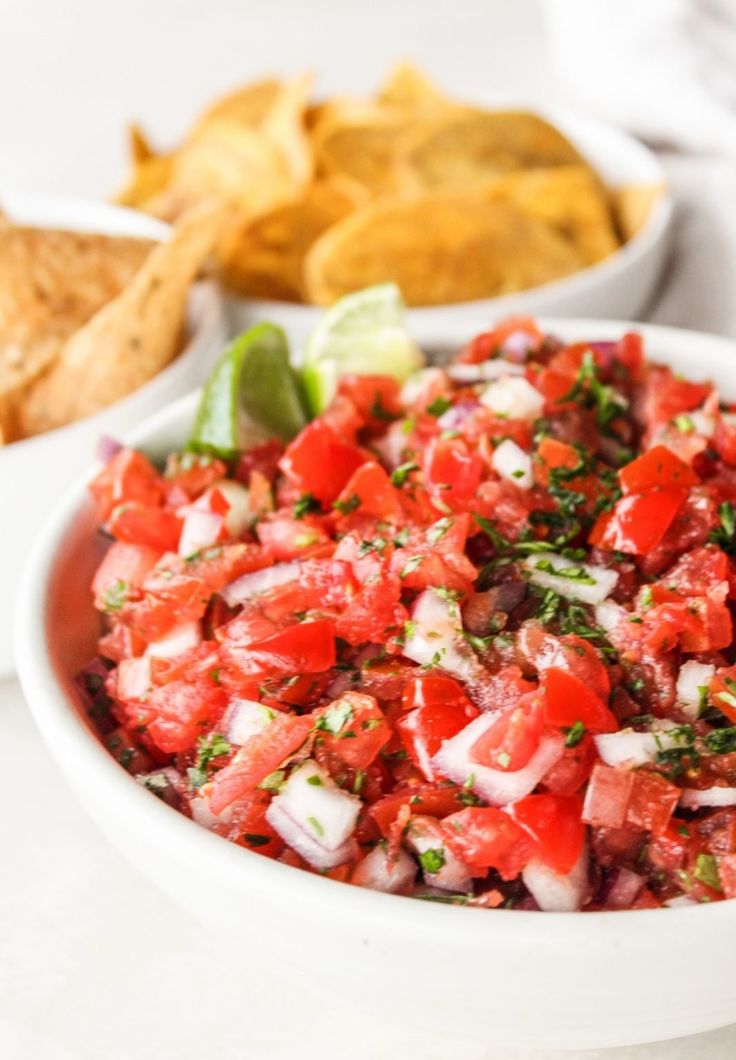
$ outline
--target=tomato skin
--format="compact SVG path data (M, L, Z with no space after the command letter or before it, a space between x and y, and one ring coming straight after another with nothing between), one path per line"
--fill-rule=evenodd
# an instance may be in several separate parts
M465 694L459 683L450 677L428 674L424 674L410 679L403 692L403 705L407 711L395 724L402 743L412 761L430 782L436 779L431 760L443 742L455 735L478 715L478 711Z
M400 401L400 385L394 377L381 375L346 375L339 378L338 385L338 393L349 398L366 424L372 427L385 427L385 419L400 416L403 410Z
M197 738L216 722L225 707L227 698L223 690L206 681L195 682L179 680L170 682L151 691L144 705L138 705L134 710L132 720L142 715L146 729L146 735L160 751L170 754L174 754L189 750L196 744Z
M532 619L525 622L520 628L516 647L522 663L541 678L552 666L564 670L583 683L592 692L602 700L608 700L611 686L608 670L593 646L586 640L573 634L565 634L561 638L549 632L539 621Z
M336 635L356 646L365 643L383 643L393 634L401 629L408 617L408 612L400 603L401 587L399 579L387 572L366 581L360 589L348 602L335 624Z
M227 468L224 462L209 455L188 452L184 454L176 453L170 455L166 464L165 481L169 502L172 491L182 491L189 500L193 500L220 479L226 476Z
M620 499L609 512L604 512L597 520L588 538L589 544L611 551L619 551L637 555L646 555L659 544L685 501L685 491L676 489L666 489L644 494L631 494Z
M318 553L326 546L332 548L330 538L319 519L309 515L301 520L287 514L277 514L259 521L256 527L256 533L261 544L275 562L282 562L301 558Z
M618 475L624 494L644 493L657 489L686 489L697 484L699 480L692 468L664 446L658 445L648 450L621 469Z
M96 505L98 518L103 524L107 520L114 508L123 503L136 501L146 505L159 506L165 494L165 485L164 481L152 464L139 452L129 449L121 449L109 461L88 487Z
M530 795L515 803L512 811L514 819L531 835L538 847L538 856L557 873L566 874L570 872L581 854L585 837L585 827L581 819L582 801L578 796L544 795Z
M581 722L590 733L608 733L617 731L619 727L615 717L603 701L578 678L562 669L553 666L545 672L543 683L546 720L550 725L562 727L571 727L577 722Z
M321 619L315 621L299 623L271 634L263 639L243 644L235 643L231 640L222 644L223 665L241 677L247 678L321 672L330 669L335 663L335 625L331 620Z
M496 869L505 880L514 879L525 865L536 852L536 843L522 827L503 810L495 808L468 807L443 820L443 828L447 844L456 856L476 870Z
M423 460L423 468L428 487L436 502L441 502L443 512L449 508L455 511L465 509L475 495L479 485L483 466L481 457L476 453L471 453L463 439L451 438L445 439L437 437L431 440L425 450Z
M277 769L283 761L304 743L313 725L312 718L278 713L273 720L261 731L252 736L236 753L230 763L216 773L211 783L209 799L213 814L219 814L237 799L252 792L262 780Z
M580 741L573 747L566 747L562 756L541 779L539 786L551 794L558 795L573 795L580 791L583 785L589 778L594 764L598 757L594 741L589 733L585 733Z
M374 697L360 693L348 692L325 708L314 712L312 716L315 720L324 715L332 708L349 707L350 716L339 733L335 734L321 728L316 742L328 755L333 756L350 769L365 770L372 764L381 750L391 738L391 730L382 711Z
M134 501L117 506L111 514L108 526L110 532L119 541L135 545L144 545L162 552L175 550L178 545L182 527L182 520L173 512L161 508Z
M411 815L413 813L444 818L457 811L461 803L462 790L453 785L439 785L427 783L399 788L375 802L368 811L383 836L388 838L399 813L405 806Z
M542 733L544 722L541 699L535 691L521 697L516 704L502 711L494 723L470 748L470 758L480 765L507 771L516 771L526 766L538 747Z
M318 419L311 422L288 446L279 465L284 474L304 493L310 493L326 506L332 504L342 491L352 475L368 458L360 449L342 440L331 426Z

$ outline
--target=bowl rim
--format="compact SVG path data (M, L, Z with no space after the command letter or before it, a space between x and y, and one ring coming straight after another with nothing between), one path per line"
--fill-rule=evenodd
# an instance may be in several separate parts
M547 913L498 909L485 919L460 913L450 905L403 898L345 884L285 865L230 843L156 799L115 761L63 691L50 658L46 620L47 592L59 545L81 515L89 478L100 468L98 463L81 475L55 507L35 541L24 570L16 612L15 649L17 668L25 698L45 742L78 793L80 769L86 792L94 791L99 805L118 804L132 828L150 834L156 845L178 864L205 863L209 878L233 883L246 896L253 888L267 888L274 899L292 900L296 894L301 904L348 924L359 914L361 921L404 942L426 941L429 932L449 932L454 943L477 949L495 942L523 939L538 945L568 945L608 942L622 946L633 915L643 933L671 929L667 925L682 927L692 918L708 916L711 930L716 917L729 918L736 913L736 901L658 909L573 913ZM575 341L592 334L604 339L637 329L649 344L685 349L686 345L698 346L714 358L736 357L734 341L703 332L611 320L540 318L540 327ZM195 390L155 413L125 439L128 444L143 446L154 443L155 435L195 405L199 391ZM473 323L448 322L445 335L434 343L452 344L459 332L471 333Z
M219 288L213 280L199 280L189 288L184 341L180 351L163 369L137 389L92 414L40 434L21 439L0 448L0 468L9 467L14 455L31 452L46 444L61 443L81 429L104 428L104 418L112 412L134 406L136 401L152 396L200 356L202 345L217 329L224 318L224 300ZM51 227L57 224L64 230L147 238L162 243L172 232L170 225L130 208L73 196L29 193L0 190L0 206L6 209L12 221L15 211L21 215L19 223L26 227ZM53 221L54 216L63 218L60 222Z
M497 93L482 100L486 106L511 106L530 110L561 126L563 132L574 140L585 158L586 152L585 140L588 130L620 140L629 152L639 153L656 175L650 183L661 189L643 225L633 237L599 262L584 267L564 277L507 294L467 301L407 307L409 318L426 316L433 318L447 312L462 314L481 311L503 314L508 306L518 307L518 312L524 312L524 299L529 298L557 299L584 293L588 287L601 285L614 280L643 258L666 237L673 220L675 205L670 183L659 158L649 147L626 130L597 118L560 105L522 97ZM254 312L289 314L295 319L322 312L325 307L308 303L253 297L230 292L229 297L246 305Z

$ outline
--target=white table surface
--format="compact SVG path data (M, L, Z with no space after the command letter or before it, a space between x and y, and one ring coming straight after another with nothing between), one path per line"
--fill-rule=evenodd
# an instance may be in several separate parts
M488 1043L427 1036L419 1028L391 1026L320 994L315 983L285 998L281 985L248 967L247 956L230 950L228 939L208 932L145 881L100 836L70 795L31 723L17 683L0 683L0 756L4 794L0 816L0 1057L4 1060L253 1060L321 1057L327 1060L531 1060L530 1054L496 1050ZM104 196L122 180L124 122L138 116L162 144L175 140L199 106L219 90L271 70L318 69L324 90L369 88L394 57L408 54L426 65L447 86L470 97L498 90L544 95L552 91L534 0L457 0L449 5L430 0L374 0L370 5L334 0L125 0L0 0L0 187ZM711 202L733 184L731 172L676 161L671 166L685 203L670 283L652 316L663 321L736 334L734 255L723 250L728 227ZM677 1042L619 1050L533 1054L536 1060L694 1060L732 1060L736 1053L736 1027ZM691 275L716 274L719 280L693 297L687 269ZM732 249L736 247L736 223L731 215Z

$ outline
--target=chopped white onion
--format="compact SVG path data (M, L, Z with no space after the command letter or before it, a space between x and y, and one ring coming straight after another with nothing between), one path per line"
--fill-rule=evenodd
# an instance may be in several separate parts
M472 880L470 868L450 850L443 841L435 821L426 821L421 818L412 818L405 841L419 856L430 851L437 851L443 863L436 873L423 869L424 880L430 886L436 887L443 891L466 892L471 885Z
M151 658L145 655L140 657L121 660L117 668L116 685L117 696L122 700L142 699L150 690L152 686L151 677Z
M461 614L457 603L442 596L433 589L427 589L416 598L411 613L411 635L407 638L403 648L403 656L422 665L434 664L441 669L468 682L473 682L481 678L482 669L470 646L463 637Z
M156 795L169 805L176 806L179 800L177 790L178 786L182 779L179 771L172 767L163 767L146 773L136 774L135 779L139 784Z
M400 392L400 403L405 408L409 408L420 402L429 402L435 394L447 390L447 376L444 370L437 367L426 367L413 372L405 381Z
M654 723L656 731L638 732L628 727L617 732L594 736L597 752L605 764L612 766L617 766L623 764L642 765L655 760L658 752L676 747L682 746L683 739L675 723L664 720ZM676 735L672 736L667 732L674 728Z
M494 449L491 459L491 463L495 471L503 478L524 490L530 489L533 485L532 462L530 455L526 452L511 439L505 439Z
M405 850L399 849L394 855L390 855L384 846L378 845L358 864L352 874L350 882L358 886L389 893L409 893L416 877L417 867L415 861Z
M300 564L295 561L278 563L260 570L247 573L230 583L222 589L220 594L228 605L232 607L263 593L270 589L296 580L300 572Z
M184 518L178 549L179 555L186 558L198 552L215 544L219 538L224 524L223 516L214 512L202 510L191 505L179 510Z
M231 821L232 813L231 807L227 807L219 814L214 814L210 808L209 800L206 794L200 791L200 793L189 800L189 807L193 820L200 826L210 829L216 825L227 824Z
M608 633L612 632L619 624L623 620L628 617L628 613L624 607L612 600L607 599L595 606L594 613L596 624Z
M522 871L522 880L541 910L551 912L574 912L581 908L588 886L588 851L585 845L576 863L568 874L564 875L557 872L537 858L532 859Z
M607 909L627 909L638 896L645 884L645 879L627 868L621 867L613 870L615 876L605 899L605 905Z
M529 555L522 563L530 575L530 581L546 589L550 589L562 596L592 605L601 604L610 594L618 582L618 572L598 565L581 563L555 553L546 552ZM552 572L563 571L576 572L572 575ZM545 569L548 565L552 567L553 571Z
M353 846L348 842L354 830L361 807L360 799L340 789L326 772L314 761L308 760L293 771L267 810L267 819L283 839L315 867L329 867L341 863L347 848ZM336 853L339 860L331 860Z
M148 656L158 658L173 658L190 649L197 647L202 641L201 625L199 621L193 621L177 626L161 639L149 643L144 654Z
M683 711L692 721L698 717L702 701L701 689L705 689L707 693L710 680L715 674L715 665L702 663L690 659L682 665L679 671L676 687L677 701Z
M234 537L239 537L253 522L255 517L251 507L249 490L240 483L229 479L220 479L201 496L195 505L206 510L210 508L209 500L213 490L217 490L222 494L229 505L229 509L224 515L224 524L228 534Z
M489 384L480 395L480 401L495 414L514 419L532 419L540 415L544 406L544 399L541 393L522 376L514 376L507 373L499 379Z
M498 714L482 714L449 740L443 742L439 750L432 759L432 763L440 773L456 783L470 787L473 792L495 806L507 806L530 794L542 778L564 753L564 739L562 735L551 731L543 735L539 745L525 767L514 771L502 770L479 764L472 759L471 750L474 745L497 720Z
M691 423L695 433L704 437L712 437L715 432L716 424L715 417L706 413L703 409L698 409L685 414Z
M506 360L502 358L497 358L474 364L460 363L448 365L447 375L455 382L467 384L492 380L496 380L503 377L524 375L525 369L523 364Z
M691 898L686 895L680 895L664 901L663 906L670 908L676 908L688 906L692 906L700 904L696 900Z
M689 809L697 809L703 807L724 807L736 805L736 787L715 786L704 790L686 789L682 791L679 801L680 805Z
M274 712L256 701L244 699L235 699L229 707L223 719L222 725L227 739L230 744L241 746L252 736L262 731L274 719Z

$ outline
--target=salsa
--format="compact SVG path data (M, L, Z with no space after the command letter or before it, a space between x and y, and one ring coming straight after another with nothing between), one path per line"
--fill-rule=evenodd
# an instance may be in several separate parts
M245 850L361 887L470 906L559 911L635 909L714 901L736 896L736 672L732 615L736 587L736 413L708 382L686 381L664 365L646 362L641 337L566 345L526 319L514 319L471 340L447 366L419 369L402 385L388 376L344 375L330 406L288 441L270 440L224 458L213 452L175 451L160 471L139 452L119 448L90 486L101 528L111 541L91 587L104 626L96 658L79 678L106 748L142 785L193 820Z

